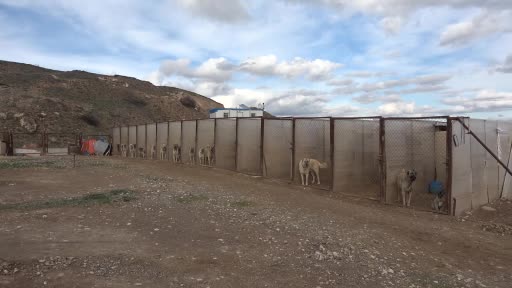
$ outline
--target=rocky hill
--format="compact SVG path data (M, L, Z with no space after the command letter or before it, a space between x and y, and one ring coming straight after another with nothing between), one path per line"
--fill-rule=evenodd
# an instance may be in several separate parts
M110 127L121 125L146 123L185 119L208 118L208 109L224 107L223 105L208 98L192 92L172 87L155 86L149 82L118 75L110 76L90 73L82 71L70 71L66 72L47 69L31 65L4 61L0 61L0 131L12 130L21 133L42 131L44 125L49 132L64 133L82 132L87 134L110 133Z

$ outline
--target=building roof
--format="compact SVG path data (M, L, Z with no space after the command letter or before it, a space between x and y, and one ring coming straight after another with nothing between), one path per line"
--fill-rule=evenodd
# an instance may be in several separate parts
M257 110L261 111L263 109L253 108L214 108L209 110L209 113L215 113L219 111L233 111L231 110L240 111L252 111Z

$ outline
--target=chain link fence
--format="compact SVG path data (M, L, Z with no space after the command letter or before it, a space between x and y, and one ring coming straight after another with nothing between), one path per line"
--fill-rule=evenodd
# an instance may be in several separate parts
M236 140L237 136L236 129L236 124L237 120L231 118L221 119L216 119L215 132L215 163L216 167L217 167L229 170L236 170L236 153L237 149L236 147L237 143Z
M294 179L296 183L301 183L301 176L298 166L300 161L305 158L314 159L320 162L324 168L319 169L320 175L320 188L329 189L332 185L332 167L331 158L330 119L326 118L311 118L309 119L295 118L295 136L294 143L295 147L294 156Z
M261 175L261 118L238 118L237 137L237 171L248 174Z
M264 119L264 130L263 153L263 176L271 178L291 180L291 172L293 169L293 119Z
M398 187L397 177L402 170L415 170L417 174L413 186L413 192L410 206L418 208L428 210L432 208L433 195L429 193L429 185L432 181L436 180L442 183L446 188L447 182L447 157L446 153L447 149L446 135L447 119L443 118L419 119L398 119L384 119L386 175L386 191L385 200L389 203L402 203L402 199Z
M333 180L333 191L368 198L379 199L381 191L380 136L380 118L365 118L361 119L334 119L334 144L333 167L335 176Z

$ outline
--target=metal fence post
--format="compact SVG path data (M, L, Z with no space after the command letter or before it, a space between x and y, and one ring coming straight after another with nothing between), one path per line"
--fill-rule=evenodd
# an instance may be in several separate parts
M147 135L148 137L147 132L148 132L147 129L147 123L143 124L145 125L145 149L144 147L145 151L144 156L147 160L148 156L148 144L147 146L148 143Z
M334 138L334 121L335 121L331 116L330 118L330 151L331 171L331 185L330 190L333 191L334 189L334 168L335 164L334 159L334 147L335 143Z
M384 118L380 118L379 133L379 146L380 174L380 197L381 202L386 202L386 173L385 140L385 120Z
M263 117L259 120L261 120L260 127L260 164L261 174L262 176L266 176L266 165L264 155L264 127L265 127L264 123L264 119Z
M183 155L184 151L183 142L183 120L181 120L180 123L180 149L181 151L180 160L183 164Z
M295 130L296 126L296 119L294 118L292 118L292 135L291 156L291 172L290 170L291 178L290 180L293 182L295 178L295 142L296 134Z
M452 148L452 138L453 132L452 121L450 117L448 117L447 120L446 143L446 154L447 160L446 158L447 180L446 187L447 195L446 200L447 202L448 212L450 215L454 215L455 211L452 206L452 173L453 169Z
M166 151L167 151L166 155L167 159L165 160L169 160L170 158L170 154L171 150L170 143L169 138L170 140L170 121L167 121L167 132L166 147Z
M197 157L199 153L198 148L198 123L199 125L197 118L195 121L195 146L194 153L197 155L194 155L195 164L197 164L197 161L196 156ZM199 163L201 161L199 158Z
M240 118L235 118L236 125L235 128L235 171L238 171L238 129L239 125L238 120Z

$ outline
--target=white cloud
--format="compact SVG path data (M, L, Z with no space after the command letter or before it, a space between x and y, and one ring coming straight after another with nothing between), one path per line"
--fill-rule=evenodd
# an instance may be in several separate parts
M339 78L337 79L332 79L327 82L328 85L335 86L348 86L354 84L354 81L351 79L343 78L339 79Z
M450 106L457 107L457 109L467 113L476 112L496 112L512 110L512 92L500 92L493 90L480 90L475 96L471 97L462 97L460 96L448 98L444 98L440 101L443 103Z
M376 110L379 115L386 116L408 115L415 114L416 112L415 107L416 109L416 104L413 102L394 102L392 103L388 103L380 105Z
M293 78L301 76L304 76L312 80L322 80L331 77L331 73L342 66L341 64L321 59L309 60L298 57L295 58L290 61L286 61L278 62L276 55L266 55L264 56L250 58L242 62L239 66L241 71L247 72L252 74L270 76L279 76L289 78Z
M403 19L400 17L384 17L380 22L380 24L387 33L391 35L396 34L400 31L400 27L401 28L403 23Z
M512 15L511 11L491 12L486 11L468 20L449 25L441 34L440 39L440 44L444 46L459 46L467 44L477 39L489 36L498 32L510 32L512 28L512 22L510 18Z
M402 98L397 94L381 95L383 96L377 95L367 94L363 94L354 97L351 99L359 103L364 104L368 104L377 102L388 103L392 103L401 102Z

